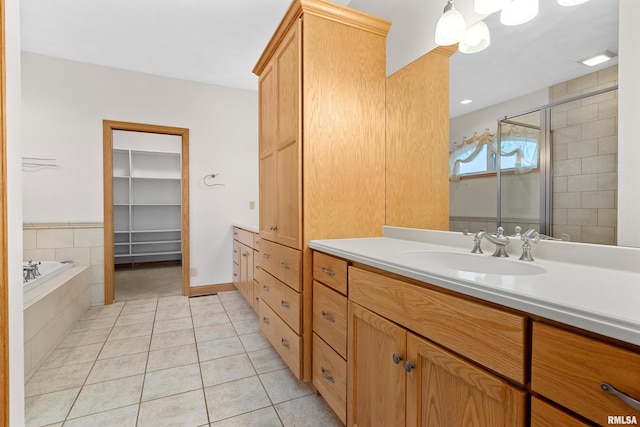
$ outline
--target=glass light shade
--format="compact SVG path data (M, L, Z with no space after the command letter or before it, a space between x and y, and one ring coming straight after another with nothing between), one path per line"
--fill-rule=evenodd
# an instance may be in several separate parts
M460 42L458 49L460 52L469 54L479 52L487 48L490 44L490 34L488 28L484 21L480 21L466 29Z
M488 15L498 11L505 7L512 0L474 0L474 9L475 13L480 14L484 14ZM576 1L581 1L579 0L573 0Z
M573 6L585 3L590 0L557 0L558 4L562 6Z
M463 15L455 9L452 8L442 14L437 23L435 33L435 40L436 44L444 46L445 45L451 45L459 42L466 28L466 26Z
M500 21L503 25L512 26L523 24L537 16L539 8L538 0L514 0L502 9L500 16Z

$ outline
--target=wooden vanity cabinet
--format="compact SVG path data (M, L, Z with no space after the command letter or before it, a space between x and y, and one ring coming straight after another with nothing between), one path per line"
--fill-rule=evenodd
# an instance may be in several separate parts
M254 247L255 233L237 227L233 227L233 260L234 284L249 304L253 307L255 303L254 294L255 283L254 282L254 270L255 272L254 261L255 255L258 251Z

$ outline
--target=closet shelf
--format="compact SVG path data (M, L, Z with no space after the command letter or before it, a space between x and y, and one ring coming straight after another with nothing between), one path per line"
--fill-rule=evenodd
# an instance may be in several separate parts
M140 257L145 256L168 255L172 255L181 254L181 251L165 251L167 252L159 251L153 251L155 252L142 253L138 253L118 254L114 255L115 258Z

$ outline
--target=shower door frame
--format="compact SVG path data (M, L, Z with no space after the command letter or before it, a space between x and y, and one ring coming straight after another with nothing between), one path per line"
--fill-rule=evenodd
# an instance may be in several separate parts
M189 128L182 128L126 122L103 120L103 165L104 209L104 293L105 305L112 304L114 300L114 228L113 205L113 131L116 130L180 136L181 140L181 240L182 261L181 272L182 296L191 296L190 275L189 190Z

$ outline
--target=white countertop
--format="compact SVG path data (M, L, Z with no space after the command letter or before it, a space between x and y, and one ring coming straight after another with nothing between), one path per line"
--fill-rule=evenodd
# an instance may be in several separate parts
M259 233L259 225L256 223L245 222L239 221L235 221L237 222L232 222L232 226L240 228L250 232L257 233Z
M435 263L428 265L419 257L407 255L412 252L439 251L468 254L473 246L473 238L460 233L384 227L383 237L311 241L309 246L313 249L442 287L451 290L557 321L634 344L640 345L640 249L576 243L544 241L533 245L532 253L535 260L527 265L543 268L542 274L516 275L483 274L456 270ZM490 259L494 246L489 242L483 243L484 254L473 254L478 257L488 257L483 263L499 262L510 263L525 263L519 259L522 241L512 238L508 250L510 258Z

